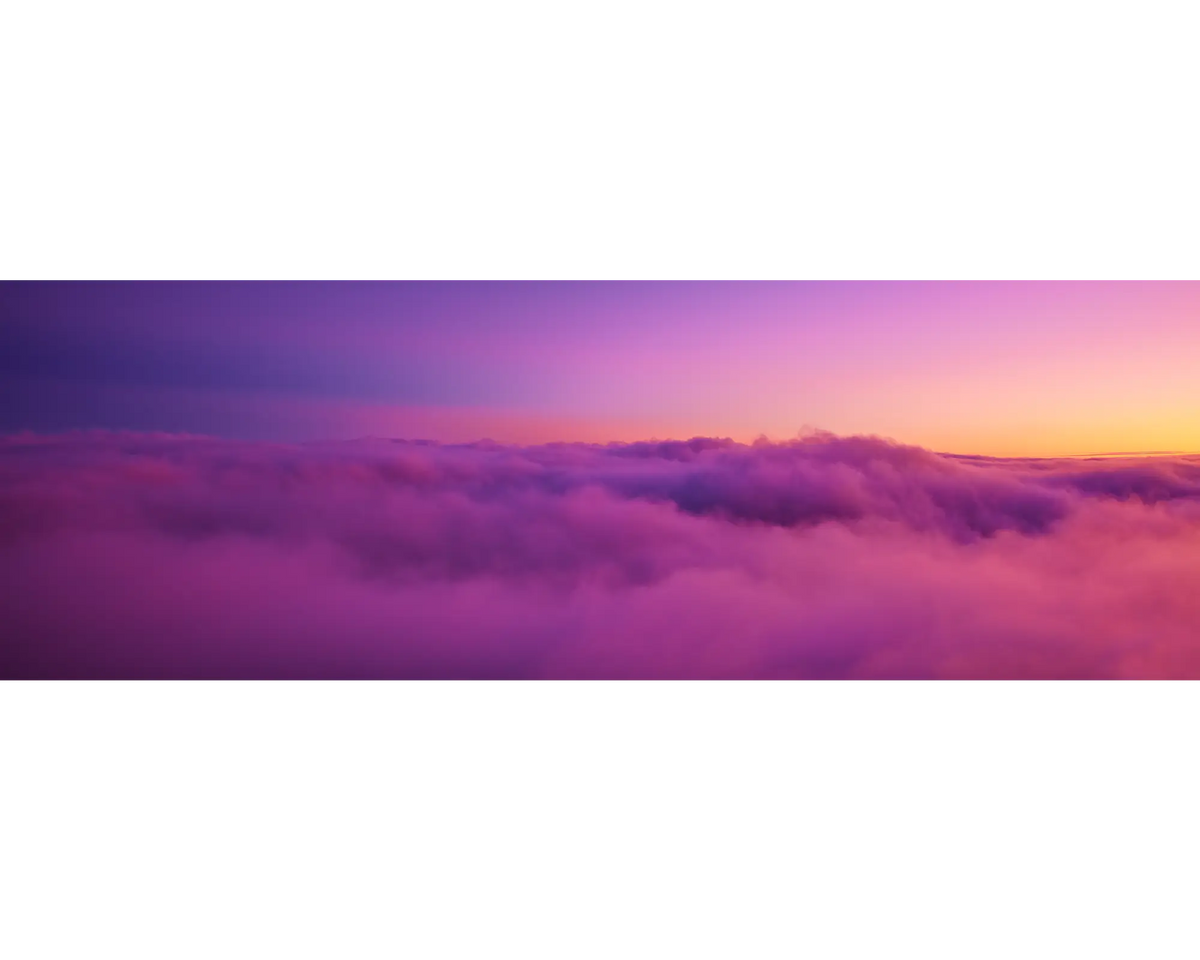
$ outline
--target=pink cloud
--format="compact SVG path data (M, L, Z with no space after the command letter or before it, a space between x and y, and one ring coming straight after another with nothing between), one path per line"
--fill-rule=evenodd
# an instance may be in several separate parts
M949 457L872 438L817 435L792 443L743 445L721 440L631 444L446 445L384 441L290 445L99 433L0 441L0 620L5 626L3 675L22 677L1200 677L1200 460L1023 461Z

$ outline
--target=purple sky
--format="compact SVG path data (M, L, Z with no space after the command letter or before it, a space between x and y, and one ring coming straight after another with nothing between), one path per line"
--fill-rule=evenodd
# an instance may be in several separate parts
M86 427L202 433L235 438L308 439L379 435L524 442L713 435L785 438L806 427L880 435L958 452L1053 454L1119 450L1200 449L1194 369L1200 354L1200 284L1128 283L310 283L10 283L0 286L0 431L50 431Z

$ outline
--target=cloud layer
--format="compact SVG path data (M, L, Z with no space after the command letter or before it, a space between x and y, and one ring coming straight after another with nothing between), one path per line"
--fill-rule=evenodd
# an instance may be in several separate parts
M743 445L724 440L526 447L383 441L291 446L107 433L0 440L0 619L6 677L1200 677L1200 458L1023 461L952 457L872 438L818 434L788 443Z

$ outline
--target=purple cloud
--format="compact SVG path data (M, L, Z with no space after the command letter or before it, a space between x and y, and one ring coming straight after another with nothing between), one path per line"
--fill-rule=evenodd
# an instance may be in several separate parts
M873 438L819 434L786 444L741 444L715 439L625 444L459 445L375 440L333 444L282 445L134 434L93 433L0 440L0 622L4 623L3 676L13 677L1200 677L1200 459L1045 461L950 457Z

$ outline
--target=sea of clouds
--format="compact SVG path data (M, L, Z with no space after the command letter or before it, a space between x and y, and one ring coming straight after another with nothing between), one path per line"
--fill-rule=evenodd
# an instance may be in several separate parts
M874 438L817 434L786 443L741 444L719 439L622 444L458 445L380 440L298 445L241 443L191 437L85 433L0 439L0 669L5 677L857 678L1200 677L1200 458L1012 460L947 456Z

